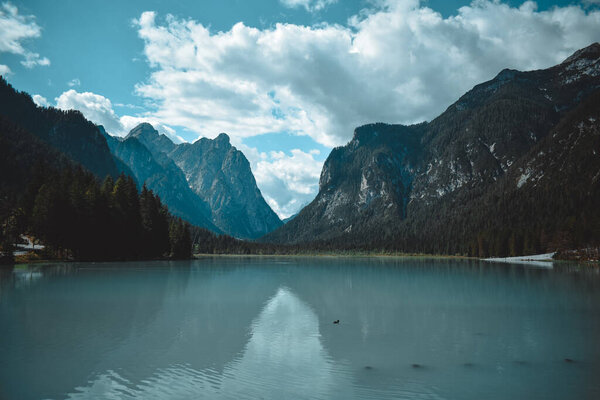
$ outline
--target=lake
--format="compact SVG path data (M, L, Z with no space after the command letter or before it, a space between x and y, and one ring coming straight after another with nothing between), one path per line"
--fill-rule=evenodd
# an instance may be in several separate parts
M595 268L557 263L552 269L464 260L404 258L376 258L218 257L176 262L80 263L18 266L0 273L0 399L296 399L600 399L600 273Z

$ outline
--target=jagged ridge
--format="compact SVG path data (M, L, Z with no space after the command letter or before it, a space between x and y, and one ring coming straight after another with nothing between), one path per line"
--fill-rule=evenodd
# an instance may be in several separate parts
M579 107L590 107L588 103L597 104L596 94L600 87L600 46L596 43L579 51L559 65L545 70L526 72L503 70L492 80L476 86L432 122L408 127L397 125L373 124L358 128L352 140L345 146L333 150L323 166L319 194L297 217L278 230L266 236L263 240L290 243L327 241L337 247L386 247L398 250L472 254L509 253L510 229L532 242L531 249L552 246L566 231L557 224L538 221L531 211L536 209L534 197L540 195L537 187L524 195L530 188L519 181L524 174L532 178L540 174L541 164L533 170L523 166L533 159L532 151L539 146L549 146L555 155L561 146L549 136L565 123L566 115L579 114ZM565 188L561 193L553 186L553 196L559 199L574 186L573 181L583 181L597 189L594 165L588 158L578 160L573 158L570 162L587 164L574 168L582 174L557 177ZM559 217L575 213L570 204L578 202L585 207L591 195L584 193L575 200L545 207ZM520 202L516 222L507 223L510 204L501 202L501 198ZM482 239L495 234L503 244L494 247L480 243ZM578 153L584 150L582 138L574 144L573 152ZM594 130L586 130L587 139ZM547 168L556 168L547 160ZM494 205L505 207L494 211Z
M146 147L155 159L168 160L182 172L189 187L207 206L209 210L211 223L221 231L236 237L245 238L257 238L279 227L282 223L265 201L257 186L248 161L242 153L230 144L229 137L223 133L213 140L202 138L192 144L188 143L175 144L167 137L158 133L149 123L139 125L131 131L125 140L136 139ZM165 203L170 204L167 198Z

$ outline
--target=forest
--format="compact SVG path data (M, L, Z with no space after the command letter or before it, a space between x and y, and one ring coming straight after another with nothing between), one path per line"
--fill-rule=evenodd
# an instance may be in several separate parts
M532 154L554 154L546 159L541 159L538 169L546 172L544 180L515 190L516 175L508 174L499 179L493 190L476 187L471 190L445 196L429 205L409 204L404 216L384 224L363 224L364 229L356 233L341 232L324 239L308 238L293 244L268 242L269 237L253 241L245 241L194 226L172 215L157 195L132 178L119 160L111 156L104 138L95 127L78 112L36 107L28 94L15 91L4 79L0 79L0 246L4 262L11 262L13 247L23 233L46 245L42 259L79 260L133 260L171 258L189 258L194 254L380 254L421 253L480 257L509 256L594 247L600 235L600 187L597 183L599 160L589 149L596 149L600 144L596 125L591 125L589 132L581 129L579 122L597 114L600 95L594 96L568 115L551 133L552 141L543 141L530 150ZM574 131L580 133L575 146L565 146ZM552 167L549 161L562 164L560 168Z
M2 227L2 249L8 252L21 233L27 233L45 245L44 258L53 259L96 260L125 260L169 258L189 258L191 254L191 241L189 224L178 218L173 217L157 196L145 187L139 192L134 181L129 177L122 175L115 181L109 175L101 184L93 174L80 167L68 167L58 171L49 170L40 164L17 206L9 210L3 210Z

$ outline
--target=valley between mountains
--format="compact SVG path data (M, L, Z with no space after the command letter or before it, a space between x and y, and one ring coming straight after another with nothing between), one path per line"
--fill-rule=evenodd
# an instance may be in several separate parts
M307 251L365 251L444 254L484 257L516 255L599 246L600 240L600 43L580 50L560 64L544 70L529 71L503 70L493 79L475 86L432 121L408 126L374 122L357 128L350 143L332 150L322 168L317 197L284 224L264 200L245 155L231 144L225 132L214 139L202 138L193 143L176 144L148 123L139 124L122 139L85 119L81 113L36 106L28 94L14 89L4 78L0 83L0 156L3 244L24 233L39 238L33 218L35 203L41 189L40 164L56 171L77 167L93 175L99 183L108 176L115 181L121 176L131 176L138 190L150 190L168 208L168 212L186 222L197 252L285 253ZM55 244L64 254L77 254L68 247Z

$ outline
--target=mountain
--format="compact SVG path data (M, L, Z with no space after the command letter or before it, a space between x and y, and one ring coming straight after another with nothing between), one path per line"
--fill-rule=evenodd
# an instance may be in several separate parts
M229 137L225 134L221 134L214 140L203 138L193 143L175 144L164 135L159 134L149 123L139 125L130 132L124 141L135 139L144 145L152 154L155 159L171 160L182 173L191 189L210 209L212 222L219 230L239 238L257 238L279 227L282 223L265 201L257 186L248 161L242 153L230 144ZM169 200L161 196L167 204L171 207Z
M324 164L317 197L291 221L261 240L282 243L320 242L322 246L377 249L486 256L541 251L562 246L583 246L600 242L600 212L595 204L599 190L598 119L600 84L600 45L596 43L577 52L562 63L549 69L525 72L504 69L494 79L476 86L433 121L412 126L372 124L355 129L353 138L347 145L333 150Z
M127 137L135 137L146 146L146 147L152 154L157 155L161 153L168 154L174 150L177 146L166 135L160 134L150 123L140 123L128 133Z
M295 214L294 214L286 218L282 219L282 223L285 224L292 220L296 217L298 213L297 213Z
M122 140L105 133L108 144L113 154L131 170L133 175L140 184L145 184L147 188L151 190L160 197L163 202L169 207L170 212L197 226L206 228L217 232L221 232L211 221L211 213L207 204L190 189L181 170L165 155L160 153L155 157L136 137L130 136Z
M15 204L16 200L26 192L31 180L36 179L40 169L54 169L61 170L67 168L74 168L74 164L68 157L37 137L0 115L0 220Z
M53 108L38 107L27 93L16 91L4 78L0 77L0 115L41 140L83 166L102 179L108 175L116 178L122 171L121 167L112 155L103 136L97 127L89 121L78 111L73 110L65 111Z

